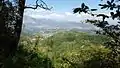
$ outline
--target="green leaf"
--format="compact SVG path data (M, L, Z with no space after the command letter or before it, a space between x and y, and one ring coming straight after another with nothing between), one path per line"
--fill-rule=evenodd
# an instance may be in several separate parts
M96 16L99 17L101 16L104 17L109 18L107 15L103 14L99 14L99 15Z
M84 8L85 4L83 2L81 5L82 10Z
M97 11L97 9L91 9L91 11Z
M100 8L103 9L107 8L108 7L104 6L102 7Z
M113 10L113 7L110 7L110 10Z
M109 1L107 1L108 5L111 5L111 2Z
M120 22L118 22L119 23L120 25Z
M87 6L85 6L85 9L89 9L89 7Z
M76 8L72 11L75 13L79 12L80 10L81 12L81 8Z
M114 14L114 12L110 12L111 16L115 15Z
M99 4L99 6L105 6L103 4Z

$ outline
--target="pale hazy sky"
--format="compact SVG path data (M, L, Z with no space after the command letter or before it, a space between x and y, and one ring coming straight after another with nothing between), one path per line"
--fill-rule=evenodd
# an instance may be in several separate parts
M93 17L87 14L73 14L73 8L79 7L81 4L82 3L84 2L86 5L90 6L90 8L95 8L99 9L100 7L97 5L100 3L102 3L101 0L43 0L47 5L51 7L52 5L53 9L51 11L47 11L43 9L39 8L35 10L30 9L26 9L25 11L25 15L30 16L36 18L40 19L39 18L51 19L61 21L73 21L80 22L84 20L89 18L92 19L101 19L99 18ZM35 4L35 0L27 0L26 3L26 5L33 5ZM108 15L109 15L108 11L105 10L104 12L102 11L98 11L97 13L104 13ZM117 22L110 19L107 20L111 23Z
M92 7L93 8L98 8L98 4L100 3L100 0L42 0L50 6L52 6L54 11L61 12L66 12L67 10L67 12L72 10L74 8L80 6L80 4L84 2L85 4ZM34 4L35 2L35 0L27 0L26 3L26 4L30 5L28 4Z

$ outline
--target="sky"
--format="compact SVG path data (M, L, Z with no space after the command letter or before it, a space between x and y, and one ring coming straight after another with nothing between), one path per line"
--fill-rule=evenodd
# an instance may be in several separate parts
M97 5L98 7L98 3L100 3L100 0L43 0L46 4L53 7L52 11L53 10L54 11L61 12L72 11L73 8L78 7L82 4L80 3L85 3L87 5L92 7L93 8L98 8ZM35 4L35 0L27 0L26 3L27 5L34 4Z
M93 17L87 14L81 13L83 14L73 14L73 9L80 6L83 2L84 3L90 7L91 8L95 8L99 9L100 7L97 5L101 3L101 1L99 0L43 0L49 7L53 7L51 11L46 10L39 8L35 10L31 9L25 9L25 14L23 14L37 19L43 18L46 19L50 19L60 21L70 21L79 22L83 21L87 19L102 19L100 18ZM35 5L35 0L27 0L26 3L27 6L34 5ZM104 13L108 15L109 15L107 11L104 12L100 11L96 12L99 13ZM107 19L108 21L112 23L117 22L112 20L110 20L112 19Z

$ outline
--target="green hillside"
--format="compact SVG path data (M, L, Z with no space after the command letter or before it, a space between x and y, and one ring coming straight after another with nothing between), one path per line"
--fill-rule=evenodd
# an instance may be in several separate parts
M21 68L99 68L100 66L100 62L106 59L106 55L109 53L109 49L106 49L103 45L103 44L108 38L104 36L100 35L92 35L85 33L73 31L66 31L62 32L59 32L55 34L52 36L46 38L46 37L40 35L28 36L21 36L21 41L20 41L18 50L14 60L15 60L15 66L18 68L20 67L18 66L24 66ZM95 67L96 66L98 67Z

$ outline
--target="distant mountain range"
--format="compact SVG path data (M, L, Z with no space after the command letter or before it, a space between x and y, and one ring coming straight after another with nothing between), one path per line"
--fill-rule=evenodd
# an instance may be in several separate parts
M74 30L86 32L91 32L91 30L96 30L96 27L92 25L87 23L83 23L70 21L58 21L49 19L39 18L41 19L36 18L38 19L28 16L25 15L24 17L24 21L22 22L24 22L23 27L23 31L34 32L39 32L43 33L52 31L61 30Z

